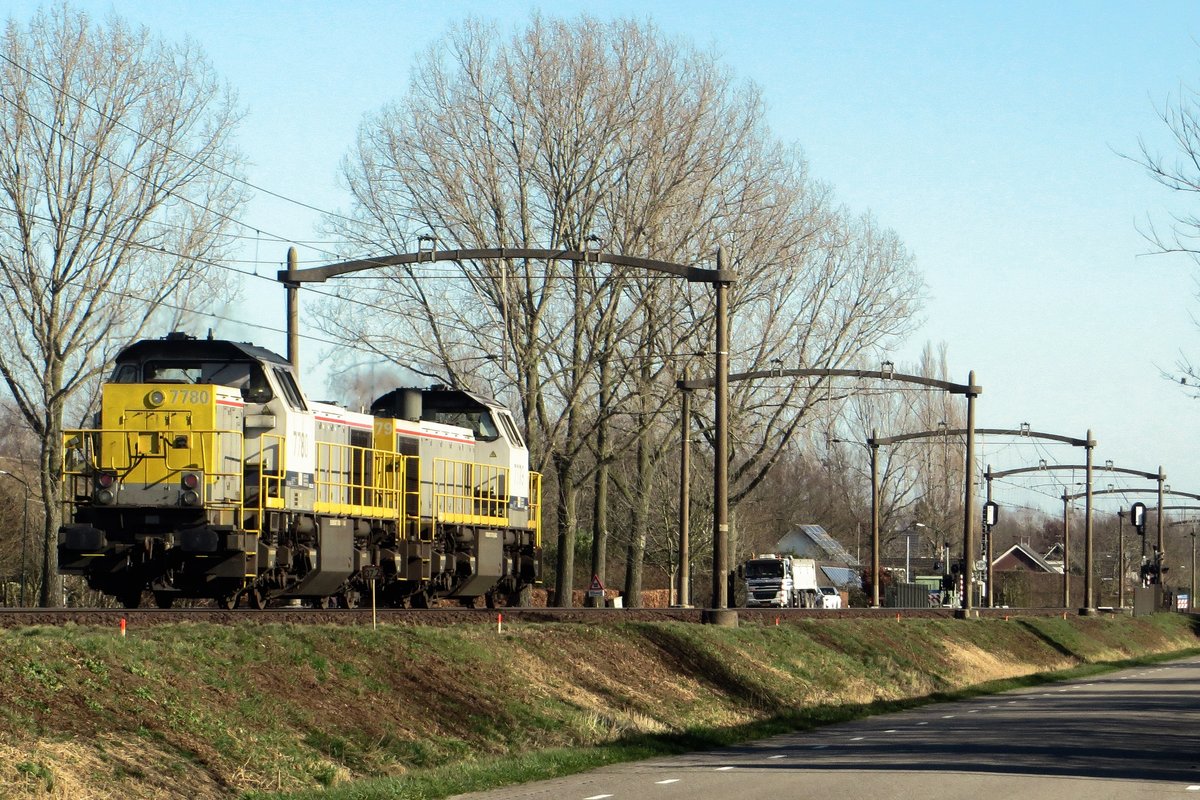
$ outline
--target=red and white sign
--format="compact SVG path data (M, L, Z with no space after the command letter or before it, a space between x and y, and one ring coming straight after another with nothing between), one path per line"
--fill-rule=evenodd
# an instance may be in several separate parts
M597 575L593 575L590 586L587 592L587 596L593 598L604 598L604 587Z

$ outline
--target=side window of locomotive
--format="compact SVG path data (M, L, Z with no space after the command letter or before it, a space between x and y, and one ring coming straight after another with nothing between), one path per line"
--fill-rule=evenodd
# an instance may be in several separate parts
M135 383L139 382L139 371L137 365L131 364L124 364L117 367L111 380L112 383Z
M288 403L292 408L303 411L307 410L306 406L291 373L284 369L279 367L275 367L274 372L276 379L279 383L283 394Z
M495 416L499 419L509 441L519 447L525 447L524 442L509 413L505 411L503 412L495 412Z

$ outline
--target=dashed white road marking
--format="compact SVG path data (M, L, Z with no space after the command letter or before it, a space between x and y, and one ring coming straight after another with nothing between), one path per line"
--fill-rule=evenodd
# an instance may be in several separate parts
M656 785L665 785L672 784L677 782L681 779L664 779L666 780L655 781Z
M860 736L856 737L852 737L851 741L860 741L864 739L866 737Z
M773 755L768 758L771 760L783 759L787 757L786 755L780 754L776 754L778 755Z
M926 721L922 721L917 723L918 726L924 726L930 724Z
M609 798L614 796L611 794L600 794L596 795L583 799L586 800L605 800L605 798Z
M967 712L968 714L972 714L979 713L979 709L972 709Z
M733 766L725 766L717 768L716 769L715 771L729 771L735 769L735 767Z
M899 731L896 729L889 729L884 731L884 732L889 734L896 733Z
M1191 785L1187 787L1186 786L1186 791L1200 791L1200 785Z
M820 744L822 745L817 745L812 749L826 749L830 746L826 744Z
M948 719L953 718L957 715L953 714L949 714L947 715L943 715L942 718L944 719Z

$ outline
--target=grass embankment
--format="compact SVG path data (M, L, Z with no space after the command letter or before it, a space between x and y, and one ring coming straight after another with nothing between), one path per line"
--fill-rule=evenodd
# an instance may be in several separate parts
M39 628L0 632L0 797L227 799L287 792L330 798L434 798L505 782L547 777L622 760L717 745L840 720L953 695L1042 680L1047 673L1178 652L1199 644L1190 617L1158 614L1150 618L1034 618L1023 620L819 620L732 629L660 623L631 623L617 626L545 625L437 628L383 627L379 629L185 625L131 631L126 639L95 629Z

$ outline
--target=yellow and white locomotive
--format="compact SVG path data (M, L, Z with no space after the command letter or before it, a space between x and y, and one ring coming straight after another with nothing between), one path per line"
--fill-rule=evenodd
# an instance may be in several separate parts
M382 604L423 606L439 596L467 602L504 594L511 603L540 579L540 476L528 469L528 452L508 410L490 399L451 388L397 389L377 399L368 415L309 400L301 390L291 364L271 351L248 344L171 334L163 339L138 341L121 351L110 379L104 384L97 428L64 432L64 497L69 505L59 536L59 572L85 576L90 586L134 608L148 590L161 608L180 598L211 598L228 607L297 599L312 605L354 607L373 583Z

